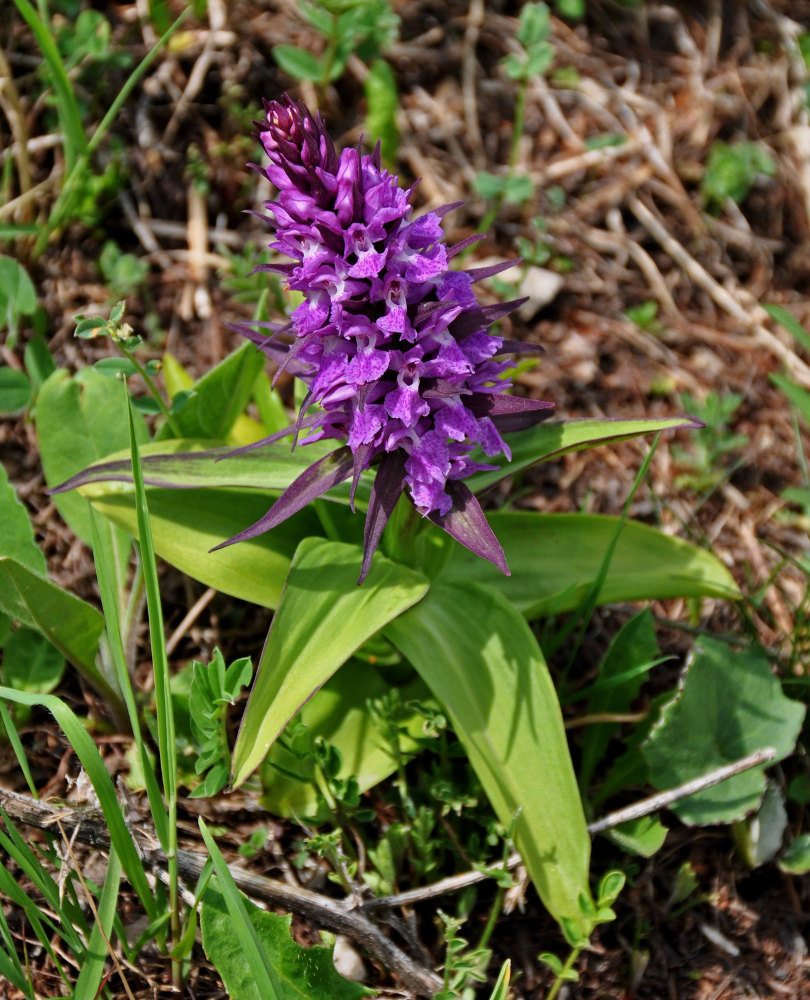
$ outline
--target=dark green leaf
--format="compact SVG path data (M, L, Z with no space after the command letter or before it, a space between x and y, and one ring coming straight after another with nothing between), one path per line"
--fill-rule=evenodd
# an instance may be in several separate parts
M12 414L20 412L27 407L32 397L32 386L25 372L3 365L0 369L0 414Z

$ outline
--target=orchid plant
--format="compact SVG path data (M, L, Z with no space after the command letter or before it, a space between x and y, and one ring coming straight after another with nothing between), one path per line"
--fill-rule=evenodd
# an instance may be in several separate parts
M506 355L539 348L506 340L491 328L520 303L480 304L473 285L515 262L454 271L449 263L479 237L448 247L440 223L453 204L413 218L413 193L381 166L380 150L336 149L319 115L287 97L267 103L256 136L270 164L258 167L279 191L264 216L276 232L271 248L290 259L261 266L282 276L303 299L287 322L236 325L239 331L306 387L297 419L288 427L235 449L224 444L259 374L261 359L248 344L190 389L151 442L140 446L156 553L207 584L275 611L233 754L231 781L235 787L282 751L276 741L293 717L340 751L347 772L364 791L402 763L380 748L367 700L397 687L406 706L433 701L447 714L501 822L512 831L535 887L573 945L585 941L597 919L589 885L590 841L555 688L529 620L606 602L738 594L732 578L712 554L623 518L516 511L484 512L476 494L503 478L565 452L672 428L700 426L693 418L549 421L553 404L511 395ZM130 460L113 456L74 474L54 495L75 487L115 524L138 535ZM265 800L281 814L312 816L316 791L264 768ZM401 731L416 737L424 717L414 708ZM363 538L348 508L366 510ZM276 496L269 510L261 488Z

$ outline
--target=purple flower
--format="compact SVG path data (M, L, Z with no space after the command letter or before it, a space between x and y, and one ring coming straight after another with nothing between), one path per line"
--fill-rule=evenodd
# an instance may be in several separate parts
M277 238L269 246L292 259L292 263L264 265L263 270L279 272L304 299L287 324L258 329L239 323L238 329L261 346L269 356L307 383L309 389L295 429L303 444L327 438L346 442L292 483L264 518L229 541L245 540L270 529L340 481L353 477L353 491L366 468L377 467L366 523L362 581L390 513L403 490L418 511L508 574L502 551L464 479L477 470L497 468L470 458L477 446L486 456L511 455L500 430L527 426L546 415L552 404L522 400L503 394L511 383L503 374L512 364L497 357L522 347L489 333L490 326L521 303L481 307L472 288L474 282L511 266L512 262L470 271L450 271L449 261L473 240L447 247L440 221L452 204L412 220L411 196L381 164L379 145L370 156L350 147L338 154L318 113L284 95L281 101L265 102L266 121L257 123L257 137L271 163L261 171L278 188L278 199L265 205ZM303 418L312 403L321 405L316 417Z

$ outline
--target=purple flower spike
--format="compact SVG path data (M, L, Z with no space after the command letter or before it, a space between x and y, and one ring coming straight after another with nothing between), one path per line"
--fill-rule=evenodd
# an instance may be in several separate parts
M273 266L303 298L288 326L257 334L240 323L237 328L278 362L283 349L288 357L280 362L308 384L307 403L319 403L322 413L299 423L302 444L330 437L346 444L329 463L322 460L286 490L264 518L230 541L251 537L279 523L326 487L353 476L353 490L363 470L379 465L367 519L361 581L367 574L375 547L399 495L404 492L416 508L470 549L508 573L503 554L474 496L460 480L487 466L470 460L476 445L488 456L510 452L499 432L526 427L547 416L551 405L502 395L511 383L501 376L513 363L496 359L502 352L521 348L488 332L493 323L519 306L520 302L480 306L472 284L511 265L451 272L448 261L470 241L448 248L444 240L440 220L453 204L411 219L411 196L381 164L379 147L369 156L352 147L338 153L319 115L285 94L280 101L264 101L266 121L256 123L257 137L271 163L260 170L278 190L278 200L265 206L276 235L271 247L292 259L293 264ZM289 334L294 338L286 346L276 338Z

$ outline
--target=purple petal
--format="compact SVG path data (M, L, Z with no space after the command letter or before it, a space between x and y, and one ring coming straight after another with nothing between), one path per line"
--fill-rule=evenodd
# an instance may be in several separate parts
M266 514L251 526L224 542L210 550L212 552L235 543L251 539L268 531L302 509L309 503L349 477L353 471L354 460L349 447L342 447L320 459L301 474L281 495Z
M501 345L494 356L499 356L503 354L534 353L545 354L546 352L544 347L540 345L526 342L503 339Z
M503 550L494 533L488 523L478 502L467 486L462 481L447 481L446 490L453 500L453 508L446 514L430 513L428 517L470 551L492 563L507 576L511 575L506 562Z
M506 394L474 394L472 399L467 404L477 417L490 417L500 433L509 433L529 428L551 416L555 403L544 401L525 399Z
M489 266L467 269L466 272L471 278L473 283L493 276L522 262L522 258L514 258L516 259L507 260Z
M405 464L405 456L401 450L385 454L379 465L375 479L372 485L364 532L364 553L358 585L362 584L370 569L373 556L385 527L404 488Z

